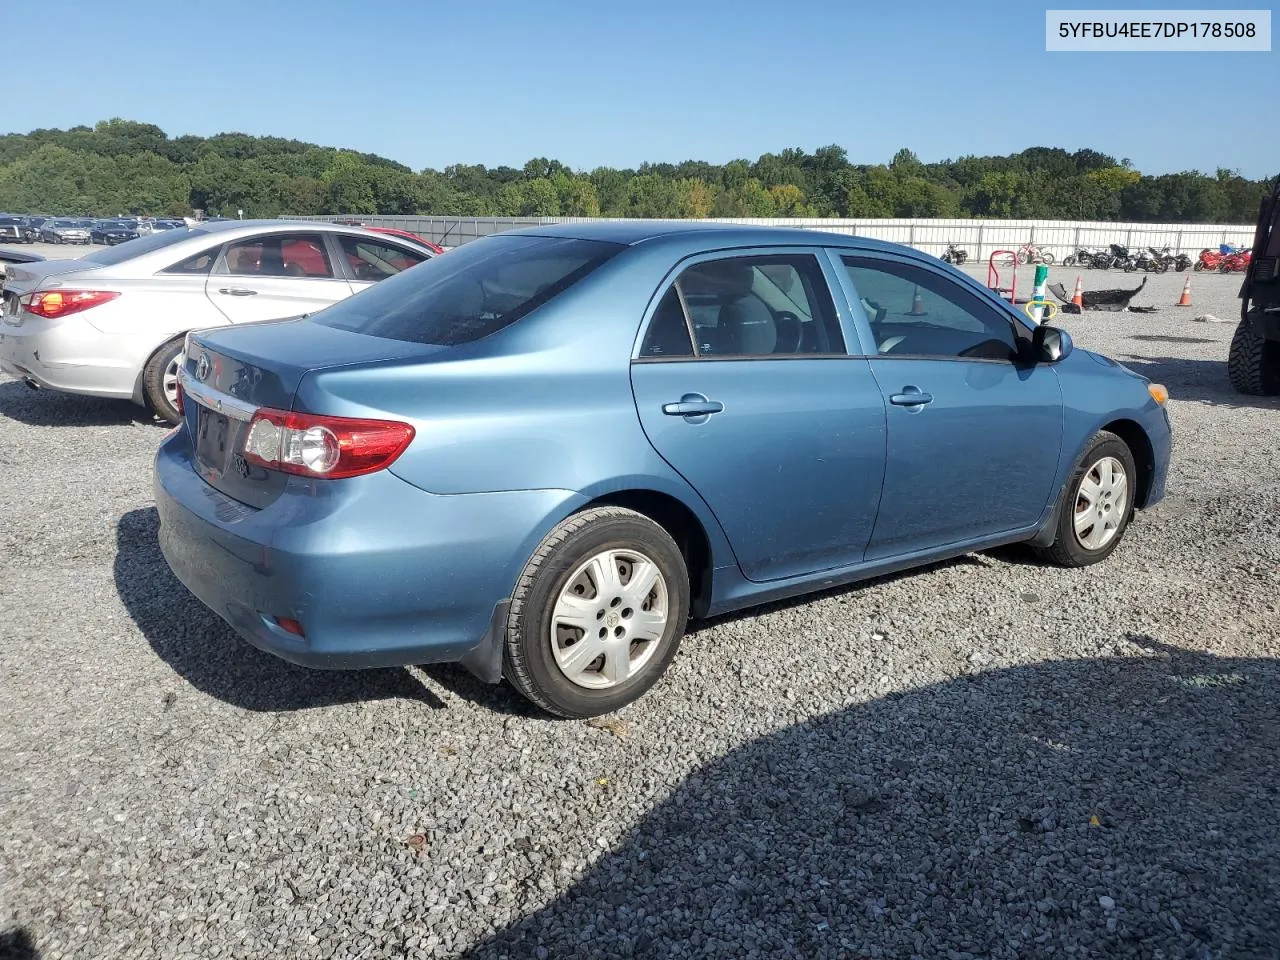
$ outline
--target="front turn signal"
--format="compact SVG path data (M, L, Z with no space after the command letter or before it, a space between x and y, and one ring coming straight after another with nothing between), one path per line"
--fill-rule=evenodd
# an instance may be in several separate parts
M1162 406L1166 403L1169 398L1169 394L1168 390L1163 384L1155 383L1149 383L1148 388L1149 394L1156 402Z

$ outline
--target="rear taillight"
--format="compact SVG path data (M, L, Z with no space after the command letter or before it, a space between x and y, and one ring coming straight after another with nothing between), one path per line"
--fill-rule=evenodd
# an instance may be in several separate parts
M388 467L408 446L415 434L413 426L400 422L333 417L261 408L252 418L244 443L244 457L247 462L293 474L319 478L345 478L371 473Z
M50 318L62 317L74 313L111 301L120 296L119 292L109 291L69 290L57 290L30 293L21 298L20 303L27 312L43 317Z

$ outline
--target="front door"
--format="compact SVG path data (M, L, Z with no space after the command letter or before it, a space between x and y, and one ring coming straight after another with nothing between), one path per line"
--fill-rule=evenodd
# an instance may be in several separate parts
M654 448L704 498L725 531L744 575L756 581L776 580L860 562L874 523L884 471L885 405L866 359L848 357L828 284L816 255L787 252L695 261L665 292L646 327L631 375L640 420Z
M1061 452L1063 411L1060 385L1053 367L1019 362L1013 318L941 271L901 257L861 254L841 257L851 294L860 307L878 352L869 362L886 400L888 423L886 476L879 514L866 555L870 561L1029 528L1040 518L1051 497Z
M230 243L206 281L206 293L215 306L233 323L281 319L319 310L352 295L352 286L335 271L323 234L302 232L265 234Z

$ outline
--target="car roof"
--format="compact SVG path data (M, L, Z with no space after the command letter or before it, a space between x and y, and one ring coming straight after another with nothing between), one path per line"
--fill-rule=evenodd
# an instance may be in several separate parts
M716 246L792 245L803 244L856 247L866 249L901 250L901 246L869 238L822 230L700 220L597 220L591 221L533 226L507 231L508 234L593 240L633 245L663 240L695 240L699 237Z

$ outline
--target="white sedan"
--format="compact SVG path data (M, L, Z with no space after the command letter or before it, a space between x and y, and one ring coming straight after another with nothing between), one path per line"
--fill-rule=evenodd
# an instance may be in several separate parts
M0 316L0 368L34 387L94 396L129 399L150 409L162 420L177 423L177 369L186 331L230 324L285 318L322 309L432 256L426 249L357 227L297 221L227 221L156 232L79 258L10 265L3 286L3 312Z

